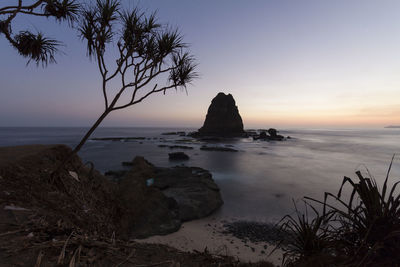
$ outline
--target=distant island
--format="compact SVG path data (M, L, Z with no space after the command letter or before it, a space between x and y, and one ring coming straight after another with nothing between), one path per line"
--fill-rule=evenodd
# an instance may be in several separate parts
M400 128L400 125L390 125L385 127L383 128Z

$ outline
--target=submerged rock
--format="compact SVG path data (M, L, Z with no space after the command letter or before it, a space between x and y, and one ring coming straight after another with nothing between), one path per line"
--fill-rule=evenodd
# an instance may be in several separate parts
M89 140L100 141L123 141L140 140L144 140L147 138L143 137L102 137L100 138L92 138Z
M203 146L200 149L200 150L211 151L229 152L238 152L238 150L228 147L209 146Z
M230 94L227 95L221 92L213 99L209 107L204 124L198 131L195 135L202 136L219 136L228 137L243 136L245 133L243 127L243 122L236 105L233 96Z
M189 160L189 156L183 152L175 152L173 153L169 153L168 156L169 154L169 159L172 160Z
M186 136L186 132L182 131L177 131L179 132L165 132L161 134L163 135L173 135Z
M162 144L157 146L162 148L166 147L164 148L177 149L186 149L190 150L194 149L194 148L190 146L176 145L166 145Z

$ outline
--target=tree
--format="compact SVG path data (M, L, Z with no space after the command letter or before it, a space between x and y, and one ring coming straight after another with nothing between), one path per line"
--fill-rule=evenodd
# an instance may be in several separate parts
M28 64L33 60L38 66L41 62L43 67L50 63L55 63L55 55L58 51L59 41L45 37L42 32L33 33L27 30L20 31L16 34L13 34L12 23L18 14L28 15L48 18L52 16L57 22L66 21L71 25L77 18L81 6L74 0L39 0L31 4L24 5L22 0L18 0L18 4L11 6L7 6L0 8L0 36L2 33L11 45L18 50L19 54L29 59Z
M170 89L186 88L187 84L191 82L198 76L195 70L196 66L194 57L187 52L187 47L177 29L173 29L167 26L157 23L155 12L147 16L137 8L130 10L121 10L119 0L97 0L94 5L89 6L84 9L80 23L79 30L82 40L86 42L88 56L96 61L101 77L101 90L104 97L104 111L84 136L80 142L73 150L73 154L78 152L87 140L108 114L113 111L123 109L139 103L151 95L156 93L165 92ZM124 104L119 101L124 93L125 99ZM113 90L117 90L114 96L109 92ZM116 53L111 53L114 47ZM114 56L114 61L108 59ZM118 43L113 45L114 40ZM163 81L163 85L158 84Z

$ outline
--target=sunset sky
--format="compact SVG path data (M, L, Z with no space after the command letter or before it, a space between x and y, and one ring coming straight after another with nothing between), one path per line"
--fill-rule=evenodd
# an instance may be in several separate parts
M122 1L126 7L134 7L133 2L147 12L158 10L159 22L179 27L197 60L200 78L187 88L188 93L173 90L164 95L153 96L136 106L112 114L104 121L103 126L163 126L199 127L202 123L211 100L218 92L231 93L234 97L246 127L380 127L392 124L400 124L400 0L338 0L334 1L308 0L243 1L235 0L198 0L192 1L170 0ZM85 47L74 30L50 20L21 16L15 25L15 30L27 29L40 30L64 43L62 49L64 53L57 56L57 64L53 64L44 69L33 64L26 66L26 59L21 57L0 34L0 126L88 126L96 120L103 108L100 78L96 63L87 59ZM5 0L0 3L13 3L18 1Z

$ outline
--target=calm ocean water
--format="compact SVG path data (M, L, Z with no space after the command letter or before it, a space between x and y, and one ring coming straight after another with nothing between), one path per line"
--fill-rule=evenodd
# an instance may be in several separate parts
M174 166L178 164L201 167L209 170L220 187L225 203L223 207L215 216L223 218L242 218L266 221L275 221L284 215L293 212L292 200L299 201L304 195L322 199L324 190L337 193L344 175L354 178L354 171L360 169L365 172L366 166L378 182L382 183L393 154L400 153L400 129L360 130L329 130L325 129L303 130L299 129L279 131L285 136L290 135L293 139L281 142L254 141L246 138L232 140L217 144L223 146L229 145L241 151L237 153L200 151L201 143L188 143L196 149L184 151L190 156L190 161L180 162L172 162L167 159L171 149L157 147L161 144L176 144L186 137L161 135L161 133L171 131L190 131L194 129L160 128L99 128L92 137L146 137L146 139L129 142L111 141L88 141L80 153L84 161L92 161L99 171L123 169L121 162L130 160L139 154L157 166ZM0 128L0 146L9 146L31 144L54 144L61 143L73 147L85 133L86 128ZM391 183L400 180L400 161L396 159L391 174Z

